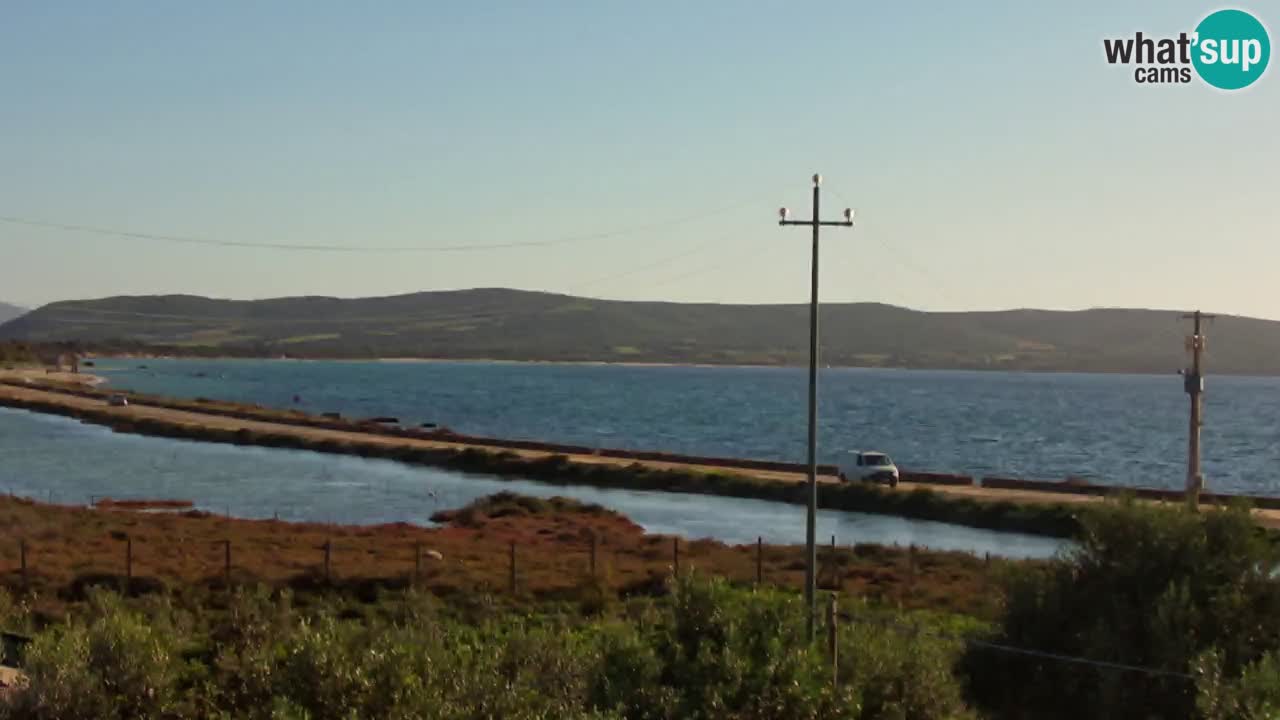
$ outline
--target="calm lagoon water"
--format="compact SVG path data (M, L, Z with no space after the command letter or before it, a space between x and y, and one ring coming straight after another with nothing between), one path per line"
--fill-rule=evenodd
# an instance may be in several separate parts
M411 423L436 422L469 433L600 446L798 461L805 459L807 372L798 368L669 367L488 363L319 362L244 360L116 360L101 362L96 370L120 387L183 397L206 396L282 407L295 406L312 412L336 411L353 416L393 415ZM1157 376L827 369L820 376L820 455L833 462L850 449L874 449L889 452L903 468L1044 479L1084 476L1109 483L1157 487L1183 486L1188 402L1178 375ZM1210 377L1207 382L1204 466L1211 490L1280 496L1280 378Z
M367 524L402 521L431 526L429 516L438 509L457 508L479 497L506 489L535 496L569 496L618 510L653 532L712 538L731 543L751 543L758 535L773 543L802 543L805 515L802 507L759 501L718 497L555 486L408 466L392 462L296 451L201 443L112 433L109 429L65 418L0 408L0 491L68 504L88 503L91 496L180 498L193 500L201 509L251 518L268 518L278 513L280 519ZM1058 540L1010 533L1000 533L893 517L824 511L819 514L818 537L836 536L842 544L861 542L898 543L1018 557L1050 556L1062 545Z

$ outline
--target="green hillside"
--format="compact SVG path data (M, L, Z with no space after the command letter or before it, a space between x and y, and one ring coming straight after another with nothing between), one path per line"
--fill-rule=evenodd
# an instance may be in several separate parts
M360 299L305 297L231 302L191 296L122 297L53 303L0 326L0 338L33 342L76 341L102 349L162 348L178 353L320 357L410 357L706 363L803 364L807 356L807 305L733 305L611 301L501 289L477 289ZM831 304L823 306L823 362L829 365L1093 371L1172 372L1184 364L1183 339L1189 328L1171 311L1108 309L1069 312L1030 310L930 313L871 303ZM1212 324L1209 361L1214 372L1280 374L1280 322L1224 316Z
M4 323L20 316L26 312L26 309L21 307L2 302L0 302L0 323Z

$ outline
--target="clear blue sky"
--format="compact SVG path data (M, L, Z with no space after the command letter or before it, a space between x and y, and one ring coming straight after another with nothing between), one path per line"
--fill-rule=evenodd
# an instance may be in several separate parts
M0 14L0 215L139 232L243 242L380 247L536 242L618 231L624 234L539 247L440 253L331 253L175 244L0 223L0 299L26 304L118 294L182 292L237 298L306 294L356 296L479 286L542 289L615 298L734 302L803 302L808 291L806 230L776 227L778 205L808 214L808 177L822 171L832 218L848 203L860 214L855 231L832 230L824 246L824 300L873 300L927 309L1123 306L1188 307L1280 318L1280 138L1280 68L1246 91L1228 95L1202 86L1142 86L1103 59L1102 38L1188 31L1217 4L1177 2L617 2L49 2L8 4ZM1277 33L1280 6L1255 1L1249 8Z

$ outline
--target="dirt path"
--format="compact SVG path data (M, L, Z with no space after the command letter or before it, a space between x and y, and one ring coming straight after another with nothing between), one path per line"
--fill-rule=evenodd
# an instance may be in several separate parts
M102 377L88 373L74 373L62 371L50 371L43 368L33 367L22 367L9 369L0 368L0 379L15 380L29 380L35 382L52 382L76 385L95 386L105 383L106 379Z

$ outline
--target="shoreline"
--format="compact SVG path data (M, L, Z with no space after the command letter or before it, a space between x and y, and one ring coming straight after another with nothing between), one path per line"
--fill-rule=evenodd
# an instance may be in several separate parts
M795 368L801 366L761 364L757 365L745 364L728 364L626 361L594 360L520 360L481 358L460 359L440 358L391 357L389 358L374 358L363 360L357 358L345 359L314 359L319 362L331 361L338 362L371 362L391 364L442 364L459 363L526 365L601 366L687 368ZM841 368L845 369L888 369L886 368ZM308 360L303 357L295 360Z
M257 355L188 355L132 353L87 353L86 358L114 360L228 361L291 362L377 363L394 364L475 364L520 365L597 366L674 368L779 369L803 370L808 367L803 364L773 363L727 363L607 360L550 360L530 359L422 357L297 357ZM949 366L945 367L890 365L836 365L820 365L819 370L848 370L941 373L971 373L975 374L998 373L1037 375L1065 375L1155 377L1178 376L1177 371L1135 370L1083 370L1000 367ZM1280 374L1273 375L1237 372L1217 372L1217 377L1268 379L1280 378Z

